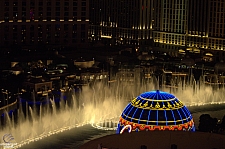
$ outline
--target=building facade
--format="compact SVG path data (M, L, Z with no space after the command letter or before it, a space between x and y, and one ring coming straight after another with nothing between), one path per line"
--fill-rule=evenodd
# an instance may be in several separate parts
M143 45L153 45L155 49L168 51L175 55L178 54L179 50L185 51L189 51L192 53L199 53L203 51L203 54L210 50L217 59L224 57L223 51L225 47L224 31L225 25L224 19L225 11L224 12L225 4L224 0L131 0L125 0L121 1L117 0L90 0L90 24L89 37L90 41L95 42L100 41L105 44L116 45L137 45L137 47L141 47Z
M185 46L186 42L187 26L187 9L188 7L187 0L155 0L154 3L155 12L154 15L155 22L153 28L154 28L153 35L155 46L160 48L163 49L178 50L180 47Z
M224 58L225 40L225 0L63 0L65 1L57 0L53 1L49 0L1 0L0 3L0 46L6 47L13 45L29 46L33 47L33 45L77 46L100 43L106 45L131 45L138 49L142 46L150 47L151 46L156 49L168 51L172 54L176 54L181 50L196 53L203 51L203 54L209 51L218 59Z
M83 45L87 44L88 40L89 16L89 0L63 0L65 1L57 0L0 0L0 27L1 35L0 46L5 46L7 47L11 45L27 46L40 45L70 46Z
M224 57L225 56L223 51L225 50L225 10L224 12L225 5L225 1L223 0L189 0L188 19L188 36L186 45L188 47L202 49L200 50L206 51L203 53L211 52L216 59L217 60L225 60Z
M94 43L100 41L105 44L110 45L134 45L138 46L140 43L144 44L148 44L150 38L152 40L152 25L153 21L152 16L153 18L153 1L147 0L122 0L124 1L118 0L90 0L90 22L89 39Z

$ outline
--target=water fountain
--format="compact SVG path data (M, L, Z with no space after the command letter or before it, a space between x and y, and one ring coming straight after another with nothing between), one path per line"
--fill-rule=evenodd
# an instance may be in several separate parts
M27 105L27 109L25 114L20 108L17 113L18 120L16 125L14 121L7 116L5 127L0 131L0 136L7 134L12 134L15 139L15 148L22 146L29 143L57 133L90 123L95 127L99 129L112 130L116 128L115 123L118 123L118 118L127 103L137 95L144 92L156 89L156 78L152 77L152 79L138 83L133 84L124 82L118 82L107 84L97 82L90 86L83 86L82 89L78 97L72 88L69 90L72 102L69 105L67 101L65 104L63 99L61 101L59 110L55 110L57 109L53 98L50 103L51 108L44 108L42 104L38 113L32 108ZM198 106L207 104L224 103L224 95L223 97L224 88L219 88L215 89L211 86L206 86L201 79L198 83L194 79L189 83L179 81L176 85L172 82L171 86L175 86L173 87L162 86L162 91L170 92L182 100L185 105L190 106ZM26 115L30 114L31 118L26 117Z

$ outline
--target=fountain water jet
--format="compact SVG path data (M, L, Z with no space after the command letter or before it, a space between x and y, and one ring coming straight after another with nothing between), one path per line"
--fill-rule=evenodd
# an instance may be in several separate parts
M108 120L113 123L115 122L110 118L115 118L119 117L128 101L137 95L146 91L154 90L158 81L156 78L152 77L153 78L145 82L132 84L121 82L110 83L110 85L98 82L91 86L82 86L82 92L76 93L74 89L70 90L71 99L64 100L62 94L58 111L56 107L55 99L50 99L49 105L44 105L40 104L40 110L38 114L35 109L28 106L28 103L25 104L25 115L21 109L18 110L18 123L13 128L9 119L9 124L0 132L0 137L7 133L11 133L14 137L16 142L18 143L18 147L30 142L73 128L89 123L94 124L93 126L99 126L108 125ZM201 82L192 81L189 85L184 81L180 80L176 83L171 80L171 86L177 86L175 87L168 87L162 86L162 90L165 91L170 92L178 97L186 106L196 105L200 105L216 103L224 103L223 96L224 88L220 88L215 90L210 86L206 86ZM32 119L31 121L27 115L31 114ZM202 85L198 85L199 82ZM105 121L105 124L101 123ZM112 124L110 127L114 127Z

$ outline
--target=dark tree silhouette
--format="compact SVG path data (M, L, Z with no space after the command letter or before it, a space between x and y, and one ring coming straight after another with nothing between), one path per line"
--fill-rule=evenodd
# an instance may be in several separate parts
M222 119L222 121L220 125L219 126L220 132L224 132L225 130L225 114Z
M218 133L219 128L218 125L218 119L217 118L213 118L212 121L212 125L213 131L214 133Z
M199 129L199 131L206 132L217 132L218 130L217 124L218 120L216 118L212 118L209 114L202 114L199 119L199 123L200 122L198 127Z

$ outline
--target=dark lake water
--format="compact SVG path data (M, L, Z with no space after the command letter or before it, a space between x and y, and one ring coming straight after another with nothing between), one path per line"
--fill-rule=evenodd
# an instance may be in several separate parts
M81 127L72 129L55 135L50 136L36 142L33 142L27 145L20 147L23 149L77 149L83 144L89 141L97 138L102 137L106 135L115 134L115 131L109 131L99 130L94 128L90 125L86 125Z

